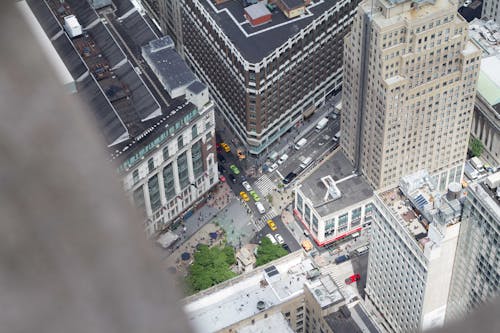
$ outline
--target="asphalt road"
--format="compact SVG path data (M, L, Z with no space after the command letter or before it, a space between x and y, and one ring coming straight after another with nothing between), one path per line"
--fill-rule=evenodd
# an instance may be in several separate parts
M299 150L295 150L293 142L285 153L290 157L274 171L268 174L271 179L276 183L283 179L287 175L291 172L295 172L299 175L303 170L299 166L307 157L311 157L315 161L329 150L336 144L333 140L333 136L340 130L340 116L333 120L330 116L327 126L320 131L314 129L302 137L307 139L308 141L305 146Z
M301 247L300 245L283 223L280 216L278 216L273 219L277 227L277 231L272 231L267 224L263 229L262 229L252 238L251 242L258 245L262 237L269 233L273 235L279 234L283 237L285 244L287 244L292 252L300 249Z

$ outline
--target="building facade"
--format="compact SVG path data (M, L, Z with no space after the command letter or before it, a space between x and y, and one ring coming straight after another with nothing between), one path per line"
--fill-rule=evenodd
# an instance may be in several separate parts
M482 16L481 17L482 19L493 20L498 24L500 24L500 0L483 0Z
M486 21L475 19L469 24L469 35L480 47L482 51L481 68L478 79L477 92L471 130L471 136L481 141L484 147L481 158L491 165L495 167L500 165L500 79L498 73L500 70L500 25L493 21Z
M177 48L197 74L209 87L217 107L241 142L245 144L251 154L260 154L272 143L302 119L313 113L329 94L340 89L342 77L342 51L343 38L349 30L358 0L313 1L306 7L304 15L290 19L285 16L277 8L271 12L271 19L267 23L254 26L247 24L243 14L243 2L237 1L216 4L207 0L159 0L159 15L163 31L175 39Z
M499 196L495 192L498 186L489 187L484 180L468 185L463 212L452 282L449 300L449 306L446 319L451 321L460 319L483 303L490 301L499 295L500 277L500 255L498 243L500 239L500 205Z
M350 33L344 40L344 62L342 128L341 146L358 171L363 173L374 188L386 188L396 185L401 176L426 168L444 190L449 182L460 180L467 149L479 67L480 51L467 37L467 23L457 12L457 4L452 0L419 1L377 0L361 2Z

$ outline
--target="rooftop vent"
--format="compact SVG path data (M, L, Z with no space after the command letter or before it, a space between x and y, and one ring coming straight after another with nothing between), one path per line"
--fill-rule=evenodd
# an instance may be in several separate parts
M70 15L65 17L64 18L64 27L70 38L73 38L82 35L82 28L77 19L74 15Z
M257 309L260 311L264 310L266 306L265 307L265 302L261 300L257 302Z

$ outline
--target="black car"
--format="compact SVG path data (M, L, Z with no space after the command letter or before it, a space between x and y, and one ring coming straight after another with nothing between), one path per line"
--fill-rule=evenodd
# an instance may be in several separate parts
M289 247L285 242L283 245L282 243L282 247L289 253L291 253L291 249Z
M292 172L291 172L283 179L283 183L286 184L290 183L297 175L296 173Z
M225 167L219 164L218 166L218 170L220 173L224 173L226 171Z
M226 160L222 154L217 154L217 158L221 163L225 163L226 161Z
M237 183L235 182L237 181L234 175L230 173L228 176L233 183Z

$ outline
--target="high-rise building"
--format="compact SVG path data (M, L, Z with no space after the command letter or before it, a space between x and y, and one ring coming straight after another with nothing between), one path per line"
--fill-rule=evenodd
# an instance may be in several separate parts
M395 185L402 176L426 168L442 189L446 188L447 183L460 180L467 149L479 67L480 51L467 37L467 23L457 12L457 3L452 0L419 1L403 0L366 0L359 5L350 34L344 39L344 57L342 130L341 145L349 158L375 188L387 188Z
M493 20L498 24L500 24L500 0L483 0L482 17L480 18L488 20Z
M366 301L384 320L389 332L409 332L423 330L442 325L444 321L460 224L461 204L459 200L462 188L458 183L449 183L449 193L443 196L436 191L436 187L426 171L420 171L402 178L399 187L377 192L374 197L374 208L366 290Z
M458 244L447 313L447 320L457 320L483 303L491 300L500 294L500 254L499 250L500 232L500 173L496 173L483 180L470 184L467 188L467 194L464 205Z
M343 38L349 30L358 0L318 1L291 1L287 0L271 1L266 5L262 2L248 1L175 0L144 0L146 10L154 11L157 6L159 12L151 15L159 18L163 31L174 38L178 51L208 86L216 104L232 130L247 147L251 154L259 154L302 119L312 114L330 94L340 89L342 77L342 52Z
M129 0L115 0L112 7L105 7L105 16L95 10L89 2L76 0L56 1L43 1L30 0L20 3L31 23L38 28L37 34L46 35L44 48L50 48L63 60L54 62L59 68L66 65L66 70L60 74L67 88L87 103L109 152L109 158L117 167L117 173L134 202L144 214L145 230L150 235L174 222L191 209L218 181L217 162L215 156L215 128L214 103L209 99L208 88L198 80L175 50L172 40L167 37L160 38L134 7ZM93 1L93 4L106 2Z

